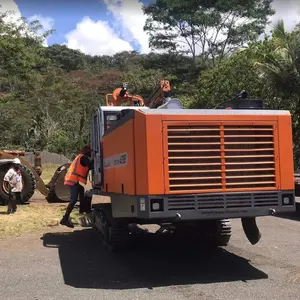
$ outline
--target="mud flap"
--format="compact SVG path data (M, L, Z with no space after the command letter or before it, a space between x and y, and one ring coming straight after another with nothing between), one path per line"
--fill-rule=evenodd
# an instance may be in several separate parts
M258 243L262 236L257 226L255 217L250 217L252 218L243 218L241 219L242 223L242 226L245 234L251 244L254 245Z

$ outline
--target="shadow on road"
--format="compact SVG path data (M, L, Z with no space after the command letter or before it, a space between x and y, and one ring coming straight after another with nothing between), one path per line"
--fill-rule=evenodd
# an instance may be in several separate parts
M54 247L58 249L65 284L78 288L113 289L153 288L163 286L235 281L242 281L267 278L267 274L250 265L247 260L220 248L207 250L196 248L192 245L188 246L182 241L154 240L150 235L144 238L142 244L137 246L125 253L110 253L102 243L99 237L92 228L78 231L62 233L47 233L41 238L45 247Z
M295 212L285 213L276 214L275 217L276 217L292 220L296 221L300 221L300 203L298 203L300 202L296 203L296 210Z
M296 212L292 213L285 213L276 215L275 217L286 219L287 219L295 221L300 221L300 214L299 212Z

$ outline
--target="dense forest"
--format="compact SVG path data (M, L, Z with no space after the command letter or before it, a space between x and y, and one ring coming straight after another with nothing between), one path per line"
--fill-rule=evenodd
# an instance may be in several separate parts
M62 45L43 46L44 39L53 32L43 32L38 20L31 23L24 19L17 23L4 22L6 14L0 15L0 148L14 148L46 150L64 154L70 157L87 141L91 117L96 108L104 103L105 95L126 81L135 87L130 91L147 98L160 79L167 79L171 81L175 96L181 100L185 107L198 108L213 108L245 89L250 96L264 99L266 108L287 109L291 111L293 118L294 150L296 167L300 166L300 122L300 26L296 26L292 32L286 31L283 20L277 23L269 35L263 36L270 16L275 13L271 8L271 0L236 1L174 0L159 0L143 8L147 18L144 29L149 35L149 44L153 50L150 54L141 54L135 51L118 53L111 56L90 56Z

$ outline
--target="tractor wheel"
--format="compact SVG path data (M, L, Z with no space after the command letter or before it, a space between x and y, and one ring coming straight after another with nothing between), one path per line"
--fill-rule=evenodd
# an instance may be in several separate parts
M28 202L33 195L35 191L36 187L36 180L34 175L29 168L23 165L21 166L23 185L22 198L21 203L17 203L20 204L24 204ZM4 176L11 166L12 165L6 164L0 167L0 203L2 203L2 205L7 205L9 196L8 193L8 187L6 182L4 182Z

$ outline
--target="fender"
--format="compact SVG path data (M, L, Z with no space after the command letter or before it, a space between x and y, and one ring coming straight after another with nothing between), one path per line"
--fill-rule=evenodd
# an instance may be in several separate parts
M13 161L13 159L0 159L0 167L3 165L12 163Z
M253 245L257 244L261 238L262 235L261 234L257 226L255 217L251 217L249 218L242 218L241 220L243 229L246 236L250 243Z

